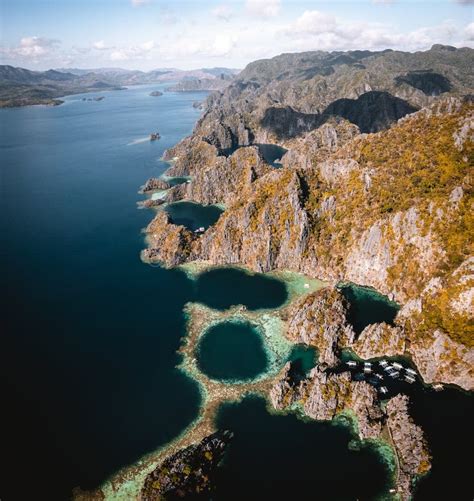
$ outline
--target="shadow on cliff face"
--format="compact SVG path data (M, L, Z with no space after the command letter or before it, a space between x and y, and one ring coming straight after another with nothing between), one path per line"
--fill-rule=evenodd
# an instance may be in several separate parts
M261 126L275 134L280 139L287 139L301 135L319 127L335 116L343 118L358 126L362 133L372 133L386 129L394 122L406 115L418 110L402 99L396 97L387 92L372 91L363 94L356 99L339 99L330 104L321 114L311 114L299 112L288 106L281 108L271 107L267 109L261 122Z
M363 94L356 99L340 99L330 104L323 113L323 116L339 116L348 120L358 126L362 133L371 133L380 131L387 128L394 122L406 115L417 111L417 109L405 101L392 95L387 92L372 91Z
M410 72L405 75L402 75L395 78L395 82L399 85L404 83L420 90L427 95L432 96L438 96L443 93L448 92L453 88L448 78L438 73L433 72L429 70L422 70L420 71L416 71Z

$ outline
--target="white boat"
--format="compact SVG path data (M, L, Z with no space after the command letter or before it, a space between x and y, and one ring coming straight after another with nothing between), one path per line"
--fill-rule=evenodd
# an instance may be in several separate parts
M405 368L405 371L411 375L416 376L417 374L418 373L414 370L410 368Z
M357 362L355 361L347 361L347 365L350 367L357 367Z
M364 362L364 366L367 367L371 367L372 365L372 363L368 362Z
M383 367L386 367L388 364L389 363L385 360L381 360L380 362L379 360L379 365Z
M383 375L377 373L376 375L375 373L375 377L380 380L383 380Z
M396 370L393 370L388 373L388 375L393 378L394 378L394 379L399 377L400 376L400 372Z
M380 393L384 394L388 393L388 391L387 387L383 386L382 385L379 389Z
M405 375L404 377L405 381L406 381L411 384L415 382L416 380L413 376L409 375Z
M364 367L363 371L365 374L369 374L372 373L372 369L369 367Z
M403 369L403 367L400 363L396 362L393 363L393 367L394 367L399 370Z

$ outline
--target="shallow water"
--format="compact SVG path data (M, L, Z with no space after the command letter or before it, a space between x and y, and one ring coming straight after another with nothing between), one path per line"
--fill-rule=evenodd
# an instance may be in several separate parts
M262 336L257 327L249 322L234 319L230 319L211 326L202 336L197 346L197 361L199 369L212 379L239 382L249 381L268 370L268 359L262 341Z
M202 227L206 229L216 223L223 211L223 210L214 205L207 206L192 202L184 201L168 204L164 210L168 213L173 224L185 226L189 230L194 231Z
M317 363L317 351L315 348L304 345L295 345L291 351L287 361L291 363L291 376L293 379L304 378Z

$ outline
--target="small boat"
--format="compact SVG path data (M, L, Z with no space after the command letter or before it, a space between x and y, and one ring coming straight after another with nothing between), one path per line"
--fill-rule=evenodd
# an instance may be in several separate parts
M388 391L387 387L383 386L382 385L379 389L380 393L384 394L388 393Z
M438 383L434 384L432 385L434 386L432 386L435 391L441 391L445 388L444 387L442 384Z
M371 367L372 365L372 363L368 362L364 362L364 367Z
M357 367L357 362L355 361L347 361L346 364L350 367Z
M411 384L415 382L416 380L413 376L409 375L405 375L404 378L405 381Z
M384 367L384 371L386 372L390 372L390 371L394 370L393 366L389 365L385 366L387 367Z
M403 368L403 367L400 363L396 362L394 362L393 364L393 368L394 367L398 370L404 369Z
M152 141L157 140L161 138L160 134L157 132L155 133L151 133L150 136L150 140Z
M364 367L363 371L365 374L369 374L372 373L372 369L369 367Z
M386 367L388 364L389 363L385 360L381 360L380 362L379 360L379 365L383 367Z
M410 368L405 368L405 371L411 375L416 376L417 374L418 373L414 370Z
M197 228L195 231L194 229L194 233L199 234L200 234L205 232L205 228L204 227L201 227Z
M376 373L375 376L377 379L382 380L383 380L383 375Z
M389 376L395 379L399 377L400 376L400 372L398 370L392 369L388 374Z

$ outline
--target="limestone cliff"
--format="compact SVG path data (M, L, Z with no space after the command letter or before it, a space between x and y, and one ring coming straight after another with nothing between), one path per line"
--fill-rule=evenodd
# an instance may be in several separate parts
M199 236L174 226L160 212L147 229L149 248L143 253L146 260L171 266L196 259L216 264L242 264L259 273L281 268L297 271L335 283L341 280L371 286L403 305L395 326L381 325L368 327L351 346L361 357L404 354L412 356L426 382L443 381L474 390L473 357L473 309L474 283L472 268L473 215L472 184L474 119L472 66L473 50L437 46L426 52L414 54L392 52L311 53L280 56L271 60L251 63L223 93L212 95L194 133L166 153L165 158L173 162L168 174L191 176L191 182L168 189L167 201L186 199L206 204L221 203L227 207L215 225ZM341 340L336 328L325 338L315 333L310 320L303 319L318 307L305 303L295 325L303 326L309 341L319 345L323 361L332 366ZM256 143L277 142L288 150L281 160L282 168L276 170L263 159ZM378 133L362 134L361 130L374 131Z

